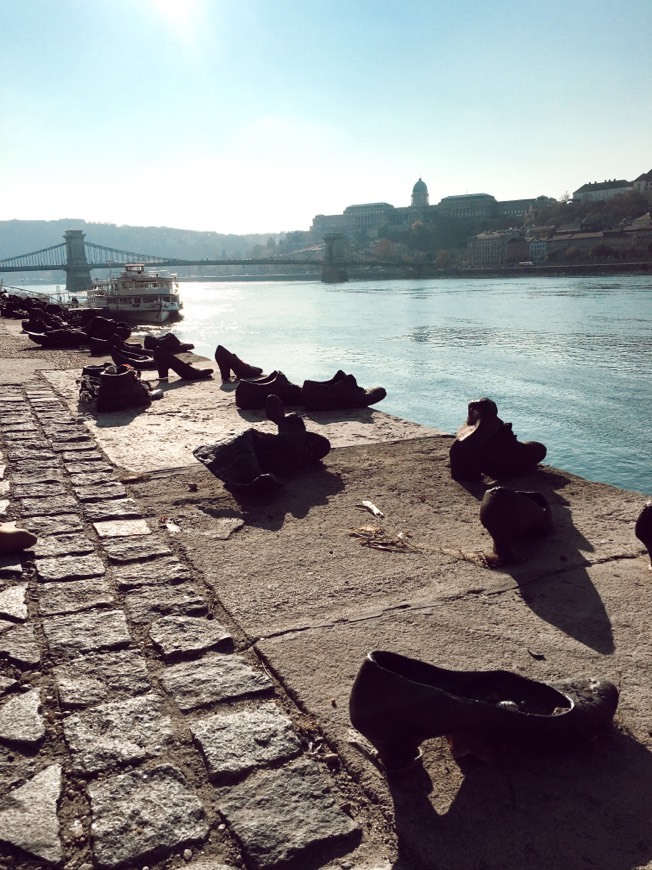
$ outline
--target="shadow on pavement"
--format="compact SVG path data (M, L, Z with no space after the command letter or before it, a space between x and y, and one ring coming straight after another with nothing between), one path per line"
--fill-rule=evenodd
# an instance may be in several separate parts
M232 492L233 497L247 514L247 524L254 527L275 531L279 530L283 525L287 516L298 518L305 518L313 507L327 504L330 498L344 489L344 484L339 474L334 473L321 464L297 470L293 476L285 481L280 489L266 496Z
M524 601L536 615L581 643L603 654L612 654L615 648L611 623L604 605L588 573L586 553L594 552L594 547L574 525L569 502L557 492L571 482L566 476L544 469L539 469L528 474L499 483L513 490L537 490L546 497L553 515L553 528L549 535L542 538L526 539L518 548L520 561L500 564L500 570L514 579ZM488 487L483 483L467 482L459 484L480 502Z
M435 810L431 796L437 789L423 768L389 785L394 805L399 851L393 870L415 870L419 868L454 868L458 870L543 870L586 867L616 870L647 866L652 854L652 840L649 835L649 809L652 804L652 753L624 733L616 731L573 754L560 757L533 756L516 758L491 766L474 759L464 766L462 785L445 812Z

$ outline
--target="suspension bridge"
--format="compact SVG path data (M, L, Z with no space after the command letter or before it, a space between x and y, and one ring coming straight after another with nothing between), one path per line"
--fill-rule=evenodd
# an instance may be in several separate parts
M0 260L0 273L50 271L63 271L66 275L66 290L71 296L86 290L92 285L91 271L95 269L118 269L132 263L141 263L152 268L166 268L188 266L248 266L253 268L260 266L308 266L321 269L321 280L327 283L338 283L348 280L348 270L351 266L383 268L394 267L403 267L418 271L420 266L407 258L403 259L376 257L347 243L343 235L338 233L327 234L322 244L316 245L286 254L278 254L261 258L182 259L120 250L88 242L81 230L69 230L64 233L64 243L21 255Z

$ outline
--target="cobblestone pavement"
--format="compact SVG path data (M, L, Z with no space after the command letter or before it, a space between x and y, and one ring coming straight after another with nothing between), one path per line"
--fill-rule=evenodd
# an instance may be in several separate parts
M300 725L281 689L224 619L212 593L173 551L163 531L151 528L80 420L75 419L50 386L36 377L24 387L0 386L0 514L38 534L35 550L0 558L0 867L119 867L265 868L291 864L298 867L362 867L352 855L364 833L329 766L330 754L318 751L320 739Z

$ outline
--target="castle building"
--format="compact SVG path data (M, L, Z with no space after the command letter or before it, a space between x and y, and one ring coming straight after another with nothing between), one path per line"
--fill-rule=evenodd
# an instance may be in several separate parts
M646 197L649 203L652 203L652 169L649 172L641 174L631 183L634 190Z
M429 195L427 186L420 176L418 180L415 184L412 191L411 206L415 208L427 207L429 204Z
M628 181L623 179L619 180L613 179L600 182L593 182L584 184L573 193L573 200L579 202L602 201L610 198L614 196L626 193L634 189L633 185Z
M380 228L407 229L417 221L428 223L438 218L472 220L509 217L519 222L534 204L535 199L522 199L499 202L492 196L485 193L460 195L444 197L437 205L430 205L428 187L420 176L412 189L410 206L397 207L385 202L359 204L346 207L341 215L315 215L310 232L318 238L335 231L349 236L362 235L369 239L377 238Z

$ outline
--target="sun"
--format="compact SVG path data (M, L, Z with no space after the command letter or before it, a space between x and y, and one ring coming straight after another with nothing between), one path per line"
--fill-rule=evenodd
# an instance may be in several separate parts
M203 0L149 0L149 4L158 16L171 28L186 34L193 29L197 22L200 10L203 5Z

